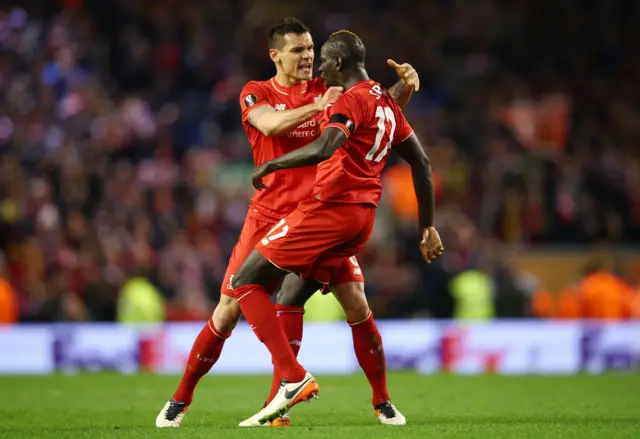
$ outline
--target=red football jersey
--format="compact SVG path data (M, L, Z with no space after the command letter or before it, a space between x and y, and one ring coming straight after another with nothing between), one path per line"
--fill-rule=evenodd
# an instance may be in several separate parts
M240 104L242 111L242 122L251 146L255 165L260 165L316 140L319 135L322 113L306 121L286 134L278 136L265 136L249 123L248 116L251 111L262 105L269 105L276 110L295 109L309 104L321 98L327 88L323 79L317 77L297 86L285 87L278 84L274 77L266 81L251 81L246 84L240 93ZM314 184L317 165L302 168L283 170L267 176L263 181L270 189L257 191L252 199L250 212L258 213L272 219L279 220L293 211L299 202L310 195Z
M346 91L325 113L322 129L329 127L339 128L347 135L347 139L331 158L319 165L312 195L323 201L347 203L361 203L377 205L382 191L380 176L388 158L389 150L409 137L414 132L400 109L384 87L374 81L366 80L358 83ZM330 122L332 115L343 115L338 121Z

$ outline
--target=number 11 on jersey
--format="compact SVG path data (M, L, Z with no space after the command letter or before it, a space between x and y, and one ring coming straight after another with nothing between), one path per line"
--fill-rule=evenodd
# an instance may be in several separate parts
M375 142L371 150L367 153L366 158L368 160L372 160L376 162L379 162L383 159L387 152L391 147L396 127L396 123L395 116L390 107L377 106L375 115L378 119L378 130L376 135ZM389 139L382 151L374 158L374 157L380 148L385 133L387 128L387 123L390 123Z

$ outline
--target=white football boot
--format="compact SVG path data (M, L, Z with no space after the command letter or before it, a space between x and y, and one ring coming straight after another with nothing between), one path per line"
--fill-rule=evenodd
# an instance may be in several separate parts
M406 425L406 419L389 400L376 406L375 409L376 416L379 422L386 425Z
M308 401L313 398L317 398L319 387L315 379L310 373L306 373L304 379L299 382L290 383L283 379L277 394L268 405L253 416L243 421L238 425L241 427L256 427L269 426L275 419L284 415L294 406L299 403Z
M179 427L188 410L189 406L185 403L176 401L171 398L164 406L156 418L156 427L161 428L174 428Z

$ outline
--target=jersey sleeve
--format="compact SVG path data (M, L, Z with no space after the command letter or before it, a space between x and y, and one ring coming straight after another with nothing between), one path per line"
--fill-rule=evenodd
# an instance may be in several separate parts
M400 108L396 106L397 109L396 114L396 130L393 137L392 146L394 147L398 145L408 139L414 131L413 129L406 119Z
M343 131L348 138L355 130L362 120L362 105L359 105L357 94L342 94L332 106L328 108L324 117L325 122L323 130L329 127L334 127Z
M242 123L248 122L248 117L251 111L263 105L270 105L269 100L269 93L262 86L255 82L248 82L243 88L240 94L240 105L242 112Z

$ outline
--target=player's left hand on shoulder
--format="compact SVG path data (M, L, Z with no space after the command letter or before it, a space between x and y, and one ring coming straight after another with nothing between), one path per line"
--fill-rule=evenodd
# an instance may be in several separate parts
M252 183L255 189L260 190L268 189L268 186L262 182L263 177L271 173L268 168L266 163L258 167L254 173L252 179Z
M408 85L414 88L415 92L419 90L420 84L419 77L417 71L411 65L407 63L399 64L395 61L391 59L388 59L387 62L389 66L395 69L399 77Z
M435 227L429 227L423 231L420 244L420 248L423 256L427 263L430 263L444 252L444 247L441 240L440 236Z

